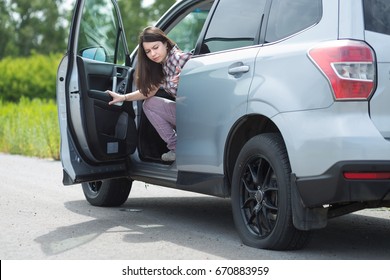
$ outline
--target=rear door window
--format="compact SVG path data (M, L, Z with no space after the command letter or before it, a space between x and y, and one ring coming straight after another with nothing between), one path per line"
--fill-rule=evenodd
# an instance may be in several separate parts
M257 44L259 32L261 25L261 20L263 16L266 0L246 0L244 5L243 1L232 0L226 0L219 3L208 28L203 43L204 52L214 52L233 49Z
M364 0L364 9L365 29L369 31L390 35L390 0Z
M266 42L273 42L285 38L303 30L319 22L322 15L322 0L274 0L271 7L266 34Z

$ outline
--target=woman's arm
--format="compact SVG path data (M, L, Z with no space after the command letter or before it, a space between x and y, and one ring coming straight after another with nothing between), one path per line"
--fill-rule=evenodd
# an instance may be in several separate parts
M143 100L155 95L157 93L158 89L159 88L154 88L156 89L151 90L147 96L143 95L139 90L137 90L133 92L124 94L124 95L108 90L106 92L114 99L108 103L111 105L118 102L128 101L132 101Z

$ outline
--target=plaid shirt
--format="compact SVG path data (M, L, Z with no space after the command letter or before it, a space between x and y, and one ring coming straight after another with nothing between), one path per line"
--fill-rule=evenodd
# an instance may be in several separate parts
M193 55L190 53L185 53L180 50L178 46L174 46L169 53L167 58L163 65L163 71L165 77L161 85L162 88L171 95L176 96L177 88L178 84L172 81L173 78L178 75L185 64L191 57ZM180 67L180 71L177 71L176 67Z

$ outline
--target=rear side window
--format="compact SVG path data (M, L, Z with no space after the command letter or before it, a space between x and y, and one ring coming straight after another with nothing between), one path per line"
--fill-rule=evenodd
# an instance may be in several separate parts
M202 46L202 53L210 52L214 52L226 50L248 46L256 44L264 11L266 0L247 0L243 1L231 0L226 0L219 3L208 28Z
M364 9L365 29L371 31L385 34L390 35L390 0L364 0Z
M322 0L273 0L270 12L266 34L265 42L273 42L284 38L294 34L303 30L319 22L322 15Z

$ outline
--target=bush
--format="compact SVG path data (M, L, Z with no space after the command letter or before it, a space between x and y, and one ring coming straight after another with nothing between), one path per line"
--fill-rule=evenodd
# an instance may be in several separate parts
M56 74L59 63L63 55L58 54L45 56L37 54L33 54L32 56L25 58L6 57L0 61L0 98L4 101L18 102L22 96L31 99L36 98L55 99L56 89Z
M59 151L60 139L57 112L57 108L54 100L46 100L36 99L30 100L26 98L21 98L19 103L4 102L0 100L0 151L6 153L47 158L59 159Z

